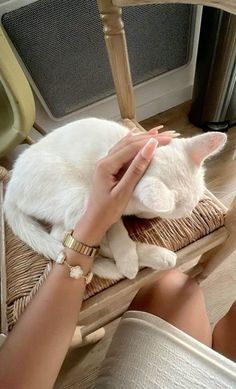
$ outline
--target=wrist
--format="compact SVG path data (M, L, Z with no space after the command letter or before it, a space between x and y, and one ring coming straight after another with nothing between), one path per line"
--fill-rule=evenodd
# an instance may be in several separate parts
M91 270L92 272L92 268L94 260L94 259L90 257L76 252L68 248L66 248L64 249L66 256L66 260L70 266L80 266L83 271L84 275L87 275Z
M97 216L93 215L87 210L81 218L77 223L74 228L73 236L76 239L87 245L94 247L99 245L108 228L106 226L102 221L102 217L97 215Z
M99 246L102 239L107 230L104 222L103 224L101 217L93 215L87 210L85 213L77 223L74 228L72 236L78 241L86 245L93 247ZM66 255L67 261L71 267L80 265L85 275L92 270L94 259L90 256L79 253L67 247L64 250Z

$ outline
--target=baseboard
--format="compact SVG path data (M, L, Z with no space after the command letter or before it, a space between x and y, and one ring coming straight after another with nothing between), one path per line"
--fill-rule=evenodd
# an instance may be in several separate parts
M176 85L173 89L160 92L161 88L157 87L158 93L150 93L149 87L140 85L139 91L135 91L136 101L136 116L138 121L148 118L191 99L193 84L187 84L180 87ZM36 121L42 125L45 129L52 130L61 126L69 122L88 117L99 117L117 121L120 117L117 101L115 96L111 97L86 108L71 115L65 119L58 121L51 120L45 112L39 102L36 101L36 106L37 116ZM169 83L169 76L167 76L161 81L164 83ZM179 72L176 72L176 79L180 78Z

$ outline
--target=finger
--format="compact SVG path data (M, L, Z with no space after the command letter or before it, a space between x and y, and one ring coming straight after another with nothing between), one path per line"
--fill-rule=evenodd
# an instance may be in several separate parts
M157 140L155 138L151 138L143 137L144 138L137 139L137 141L136 142L132 142L124 146L113 154L109 155L103 159L103 164L106 164L107 168L107 169L111 174L116 175L125 165L126 167L128 163L134 159L134 158L138 153L148 142L148 140L152 139Z
M177 137L181 135L182 134L175 132L177 131L165 131L160 133L159 132L159 136L166 136Z
M108 154L111 154L116 151L121 147L129 142L131 137L133 136L131 132L129 131L127 135L125 136L113 146L111 148L108 152Z
M145 172L151 161L155 152L157 145L158 147L158 142L155 138L151 138L144 146L140 151L135 157L127 170L119 182L113 190L115 192L123 191L127 197L131 196L134 189L138 182Z
M157 139L160 145L165 146L163 145L168 145L172 140L172 139L177 137L181 134L177 133L176 133L172 131L167 131L165 132L159 133L157 137Z
M146 133L132 134L128 136L128 135L123 138L109 150L108 155L111 155L120 150L125 146L131 143L139 142L141 140L147 141L151 136L156 137L158 136L157 132L155 135L149 134L148 132Z
M158 125L160 126L155 127L150 130L146 132L140 133L137 132L133 134L131 129L128 134L124 137L109 150L108 154L111 154L115 152L123 147L123 145L128 144L130 140L131 142L131 137L134 137L135 139L133 140L136 140L137 135L138 137L147 136L155 136L158 134L158 130L162 129L164 126L162 125ZM163 132L160 134L164 134L168 135L176 131L165 131L167 132Z
M164 128L164 125L159 125L155 127L154 127L150 130L149 131L150 134L150 131L154 131L152 130L156 131L154 130L158 131L163 128Z
M160 137L159 134L157 138L156 138L161 146L167 145L171 142L173 138L170 136L164 136Z
M158 130L154 129L152 129L147 132L149 135L154 135L158 134Z
M159 125L149 130L146 131L150 134L153 134L154 132L154 134L164 127L163 125ZM135 134L139 133L141 131L136 127L135 127L130 130L130 131Z

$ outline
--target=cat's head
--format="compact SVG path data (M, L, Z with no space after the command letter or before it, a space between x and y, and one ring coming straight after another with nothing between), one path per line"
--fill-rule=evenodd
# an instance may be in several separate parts
M224 133L210 132L190 138L180 139L173 139L169 145L157 148L155 155L150 165L142 179L140 180L135 189L134 194L128 205L125 214L134 214L140 217L147 218L151 218L159 216L163 218L178 218L190 216L192 211L203 196L205 188L203 162L209 157L217 153L222 149L226 142L227 137Z

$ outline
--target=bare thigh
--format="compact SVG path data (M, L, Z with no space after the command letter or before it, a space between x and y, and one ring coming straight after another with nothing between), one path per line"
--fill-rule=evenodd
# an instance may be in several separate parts
M213 349L218 352L222 354L236 363L236 303L234 303L228 312L216 325L213 332Z
M183 273L176 270L170 270L150 285L146 286L139 291L130 305L130 310L137 310L147 312L156 315L194 338L210 347L212 346L212 332L206 310L203 294L200 288L195 281Z

